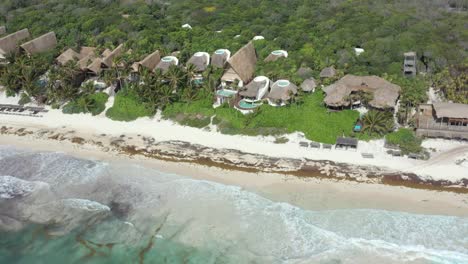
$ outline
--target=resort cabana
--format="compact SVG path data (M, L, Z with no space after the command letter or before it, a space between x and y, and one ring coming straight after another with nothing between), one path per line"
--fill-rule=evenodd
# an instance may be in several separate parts
M153 71L158 64L160 62L161 58L159 50L158 50L154 52L145 57L144 59L138 62L136 62L132 65L132 69L134 72L138 72L140 68L144 67L145 68L150 71Z
M352 94L360 91L372 94L373 98L369 103L370 106L376 109L393 109L399 96L401 88L399 86L389 82L384 79L377 76L364 76L346 75L338 81L331 85L324 88L326 95L324 102L328 107L342 109L357 103L349 101L349 96Z
M211 65L218 68L224 68L228 60L230 59L231 53L229 50L225 49L218 49L212 54L211 59Z
M236 52L228 61L228 67L221 79L223 86L226 86L226 83L232 83L239 80L239 87L242 87L244 83L248 83L253 78L255 71L255 67L257 60L257 55L253 44L254 43L250 42Z
M88 56L89 56L95 52L95 48L93 47L81 47L81 49L79 53L70 48L68 49L64 52L59 55L56 59L58 65L64 65L70 61L76 60L80 66L79 61Z
M336 141L336 146L337 150L339 148L349 149L347 148L357 149L358 144L358 140L354 138L339 137Z
M317 88L316 80L314 78L310 78L305 80L304 80L300 87L301 87L302 91L305 92L309 93L311 92L315 92L316 86Z
M115 57L119 56L122 54L123 50L123 44L120 44L118 47L113 50L114 51L108 52L107 50L103 53L102 66L104 68L110 68L114 66L114 61Z
M161 71L164 75L169 69L172 65L178 66L179 62L179 60L174 56L166 56L162 58L155 68L155 70L161 70Z
M188 60L187 64L190 64L194 65L197 72L201 72L205 71L210 62L210 55L206 52L197 52Z
M417 128L416 132L418 136L435 137L453 139L463 139L468 140L468 104L441 102L431 104L423 104L418 107L417 124Z
M298 76L304 79L311 78L313 74L313 70L309 67L301 67L301 69L300 67L296 73Z
M272 62L277 60L281 58L287 58L288 56L288 52L284 50L277 50L273 51L266 57L264 61L267 62Z
M291 99L291 95L293 94L297 94L297 86L287 80L278 80L271 86L271 90L269 94L267 95L268 103L273 106L283 106L289 103L288 101Z
M6 27L4 26L0 26L0 35L6 34Z
M256 101L263 99L268 92L270 85L270 81L267 77L263 76L259 76L255 78L254 79L254 80L244 87L239 91L239 95L243 98L244 98Z
M54 32L49 32L39 37L25 43L20 46L23 51L28 55L32 55L53 50L56 46L57 45L57 41L56 36Z
M336 70L332 65L331 67L327 67L323 69L320 73L320 78L333 78L336 74Z
M0 55L6 55L15 51L17 51L20 42L26 39L30 38L30 34L28 30L29 29L23 29L21 30L16 32L0 38Z

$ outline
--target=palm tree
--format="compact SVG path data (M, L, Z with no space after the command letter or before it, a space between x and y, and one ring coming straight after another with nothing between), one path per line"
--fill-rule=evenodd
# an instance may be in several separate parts
M387 111L381 111L371 110L362 118L363 124L363 132L367 132L370 136L373 132L381 135L386 133L392 130L394 125L393 115Z
M182 78L182 74L181 73L180 68L174 65L171 65L168 70L165 76L168 80L170 85L174 92L178 90L177 89L179 85Z
M194 78L197 72L196 66L190 63L186 65L185 73L186 75L187 84L191 82Z

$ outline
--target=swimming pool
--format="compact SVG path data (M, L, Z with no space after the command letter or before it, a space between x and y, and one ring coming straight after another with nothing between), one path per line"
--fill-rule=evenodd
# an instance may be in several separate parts
M232 90L220 89L222 90L218 90L217 89L216 94L224 97L231 97L235 95L236 93L237 95L237 91Z
M239 101L239 104L238 102L240 108L245 109L252 109L256 108L262 104L260 103L251 102L244 100L246 99L243 99Z

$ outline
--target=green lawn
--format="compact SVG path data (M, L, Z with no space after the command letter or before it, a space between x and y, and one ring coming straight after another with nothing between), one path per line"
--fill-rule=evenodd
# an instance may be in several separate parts
M123 90L116 94L113 106L107 110L106 115L110 119L118 121L131 121L135 120L140 117L150 116L154 115L154 111L139 100L137 96L132 92Z
M329 113L323 105L323 93L319 92L313 94L304 96L303 100L303 104L284 107L272 107L268 105L264 105L260 107L258 113L244 116L238 111L232 108L224 107L213 109L211 99L206 99L193 102L189 104L185 103L175 103L165 109L163 115L167 118L173 119L183 124L191 124L186 120L197 118L201 120L207 120L203 118L216 115L214 122L219 126L221 133L232 134L263 135L276 135L289 132L302 131L309 140L327 143L335 143L336 138L344 134L348 136L353 134L352 130L355 122L359 118L359 113L351 110Z

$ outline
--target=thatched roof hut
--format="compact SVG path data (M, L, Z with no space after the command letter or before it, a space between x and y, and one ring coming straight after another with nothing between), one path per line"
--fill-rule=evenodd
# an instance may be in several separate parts
M174 65L177 66L179 62L177 58L174 56L166 56L162 58L155 68L155 70L161 70L164 75L168 70L169 70L170 66Z
M226 49L218 49L212 54L211 59L211 65L215 66L213 67L223 68L228 60L230 59L230 55L231 55L230 51Z
M6 34L6 27L4 26L0 26L0 35Z
M268 91L268 89L270 85L270 81L267 77L263 76L259 76L255 78L254 79L254 80L244 87L242 89L239 93L240 96L250 98L254 98L257 100L261 100L265 95Z
M102 61L103 67L111 68L114 64L113 59L114 61L114 58L121 55L123 50L123 44L120 44L119 46L112 51L110 53L105 51L106 54L104 55Z
M273 51L266 57L264 61L266 62L270 62L275 61L281 58L287 58L288 56L288 52L284 50L277 50Z
M152 53L147 56L142 60L138 62L135 62L132 66L132 70L136 72L138 72L140 68L140 67L144 67L148 69L149 71L153 71L154 69L160 61L161 59L159 50L156 50L156 51Z
M20 42L25 39L28 39L30 36L28 29L23 29L21 30L16 32L0 38L0 54L1 54L5 55L15 51L18 47Z
M39 37L25 43L21 45L21 49L25 51L28 55L32 55L36 54L53 50L56 46L57 45L57 41L56 36L54 32L49 32Z
M56 60L59 65L64 65L68 62L72 60L77 60L79 65L81 69L87 68L85 67L91 63L86 61L89 61L91 56L94 56L94 51L95 53L96 48L92 47L84 47L86 46L82 47L81 48L79 53L70 48L68 49L57 57Z
M320 77L323 78L331 78L335 76L336 74L336 70L332 65L331 67L327 67L323 69L320 73Z
M240 80L245 83L247 83L253 78L255 71L255 65L257 61L257 55L254 47L253 42L250 42L236 52L228 61L229 67L225 74L222 78L222 80L227 81L233 81L236 79Z
M312 77L313 73L313 70L309 67L301 67L297 70L296 75L297 75L302 78L305 79Z
M468 104L467 104L441 102L439 103L433 103L433 107L437 118L451 118L468 119Z
M297 86L287 80L278 80L271 86L271 90L267 97L272 101L280 101L285 102L290 99L291 95L291 93L293 94L297 94Z
M208 53L204 52L197 52L188 60L187 64L191 64L195 66L195 67L198 72L202 72L205 71L210 62L210 56Z
M91 63L91 64L86 67L87 70L97 75L102 71L102 66L103 62L101 58L94 58Z
M59 55L56 59L57 63L60 65L64 65L70 61L77 60L79 60L81 56L79 56L81 55L73 50L74 49L69 48L64 52Z
M363 76L347 75L333 84L324 88L326 95L324 101L328 106L335 107L342 107L349 106L350 102L346 98L353 92L364 91L373 94L373 98L369 103L370 106L380 109L390 108L394 108L396 102L399 96L401 88L397 85L391 83L377 76Z
M307 92L313 92L317 86L316 80L314 78L311 78L304 80L300 87L301 87L302 91Z

